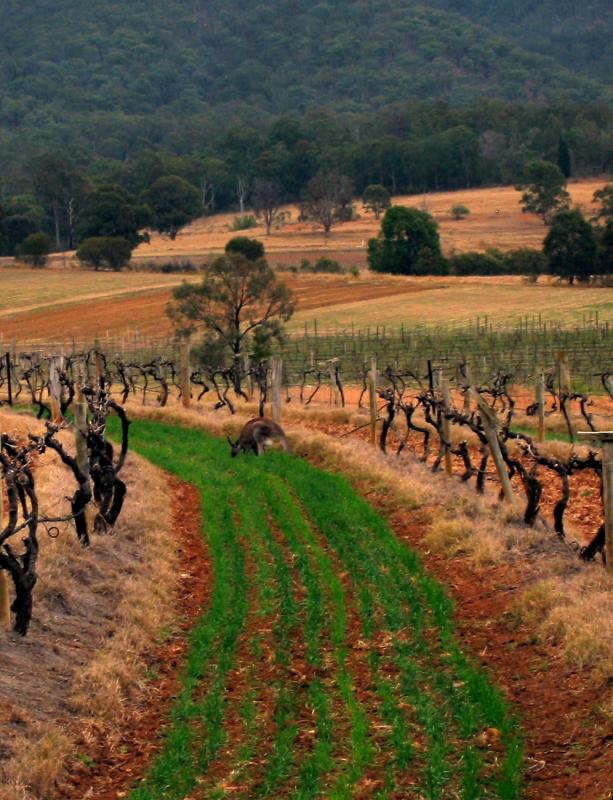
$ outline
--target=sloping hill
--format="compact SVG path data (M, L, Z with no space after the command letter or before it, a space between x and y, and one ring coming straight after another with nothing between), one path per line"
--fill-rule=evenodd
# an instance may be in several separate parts
M607 94L603 83L576 74L558 61L526 50L499 35L506 28L491 15L484 16L476 0L470 5L457 0L445 3L491 26L497 35L465 16L407 0L302 3L297 0L246 1L242 0L188 0L169 2L134 0L127 4L104 0L30 0L5 0L0 40L0 73L3 89L1 125L8 126L45 126L67 114L88 114L95 111L143 115L162 109L186 115L247 106L252 113L278 113L315 106L332 106L347 110L369 109L398 99L448 97L458 103L483 94L508 100L543 100L562 95L578 101L592 100ZM524 39L519 20L509 26ZM601 0L583 5L600 7Z
M481 24L517 43L524 49L551 56L562 65L600 80L610 81L613 70L613 5L607 0L591 0L585 3L579 3L574 0L473 0L435 0L432 4L441 9L456 12L477 24Z

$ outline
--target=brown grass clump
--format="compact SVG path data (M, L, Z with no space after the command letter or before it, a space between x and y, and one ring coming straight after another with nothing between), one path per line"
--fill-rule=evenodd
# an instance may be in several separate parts
M123 475L129 489L123 513L115 529L104 536L93 535L90 548L81 548L71 525L60 525L60 535L53 540L40 531L39 579L34 596L34 615L27 639L0 631L0 645L4 660L0 674L0 726L3 730L2 757L0 761L0 799L5 800L49 800L67 759L76 755L77 741L102 742L110 749L117 744L121 724L133 713L138 701L146 700L152 690L145 680L148 656L159 640L161 630L174 624L172 599L176 588L177 556L172 535L171 495L164 474L142 459L130 453ZM60 515L66 511L65 497L74 491L73 479L52 453L44 454L35 471L42 513ZM24 435L41 427L30 417L2 413L0 420L1 429ZM72 447L72 435L63 433L65 447Z
M28 725L28 731L15 737L13 744L14 755L3 763L2 772L10 776L10 781L0 783L2 800L31 800L31 798L52 798L57 781L61 775L65 760L71 752L72 742L55 724L28 721L23 716L14 721Z
M520 620L534 626L539 638L561 648L567 661L578 669L596 666L609 678L613 677L613 586L611 580L599 566L587 566L577 570L566 570L568 574L547 577L528 587L514 604L513 613Z

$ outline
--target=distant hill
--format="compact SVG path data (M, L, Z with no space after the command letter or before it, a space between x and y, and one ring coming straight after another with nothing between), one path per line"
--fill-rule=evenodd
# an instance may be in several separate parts
M609 96L606 81L611 75L598 63L612 35L611 16L603 0L586 1L572 16L570 3L473 0L442 0L420 4L406 0L325 0L306 3L301 0L132 0L122 3L111 0L5 0L0 34L1 126L46 128L67 115L103 111L142 116L161 111L186 115L241 108L260 115L331 106L344 111L369 110L397 100L447 98L458 104L482 95L507 100L542 101L561 96L580 103ZM549 23L549 17L559 20L555 29Z
M88 182L118 182L137 194L161 174L181 174L201 186L203 167L171 160L176 157L208 158L206 174L215 174L215 207L232 206L237 176L276 175L290 198L297 198L312 175L324 165L341 164L359 190L366 181L386 183L392 190L417 191L515 180L529 157L556 159L561 138L569 146L576 174L593 174L610 169L612 150L610 44L613 25L605 0L588 0L576 6L565 0L432 0L420 3L405 0L189 0L3 0L0 39L0 199L32 192L32 159L40 153L57 153L87 173ZM12 204L21 215L29 203Z
M468 20L488 27L491 31L519 44L525 50L550 56L567 68L595 79L610 82L613 74L613 4L608 0L592 0L585 2L570 0L435 0L430 4L442 10L459 13Z

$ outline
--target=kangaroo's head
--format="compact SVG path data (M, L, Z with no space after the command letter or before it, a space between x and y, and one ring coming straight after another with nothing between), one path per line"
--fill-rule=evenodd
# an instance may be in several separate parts
M234 442L228 435L227 440L231 447L231 457L237 456L241 449L241 446L238 439Z

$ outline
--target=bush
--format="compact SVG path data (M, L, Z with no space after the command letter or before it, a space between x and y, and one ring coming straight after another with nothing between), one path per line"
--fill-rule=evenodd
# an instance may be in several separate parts
M452 215L455 220L460 220L464 218L470 214L470 210L467 206L459 204L453 206L451 210Z
M239 236L233 238L228 241L225 247L225 252L229 254L232 253L238 253L244 255L249 261L256 261L265 256L265 251L263 243L256 239L243 236Z
M302 258L299 267L300 272L344 274L346 272L345 268L337 261L328 257L322 256L313 265L307 258Z
M358 278L360 275L360 269L355 265L354 265L349 268L349 274L353 277Z
M160 266L159 271L165 274L178 273L194 273L198 271L198 267L189 260L183 260L185 261L171 262L166 262Z
M47 259L52 247L51 240L48 235L42 232L38 232L29 234L22 243L19 248L19 255L28 263L35 267L44 267L47 263Z
M251 229L257 227L257 221L254 215L250 214L242 216L238 216L234 218L230 227L231 231L238 231Z
M479 275L483 276L490 275L500 275L508 273L508 268L504 254L496 250L489 250L485 252L477 252L473 251L454 255L448 259L450 273L459 276Z
M120 271L129 262L132 252L132 244L122 237L90 237L82 242L77 251L77 257L81 263L92 267L97 271L103 266L109 267L115 271Z
M537 279L539 275L547 273L548 262L546 257L542 251L526 248L513 251L506 253L506 259L510 274L523 275Z

